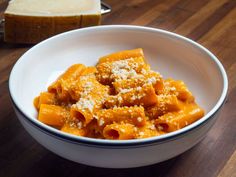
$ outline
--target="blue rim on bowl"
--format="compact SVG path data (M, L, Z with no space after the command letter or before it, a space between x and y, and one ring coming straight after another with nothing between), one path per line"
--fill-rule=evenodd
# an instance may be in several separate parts
M60 131L44 124L39 121L35 118L24 113L21 106L17 101L13 92L12 87L13 82L12 78L14 77L17 64L19 64L21 60L19 59L14 66L11 71L9 81L9 85L10 97L14 106L22 116L22 117L36 128L41 131L45 133L58 139L72 143L78 144L82 144L86 146L97 146L101 147L103 146L116 147L139 146L146 146L152 144L161 143L175 139L180 136L184 136L184 134L188 132L198 128L206 123L212 116L218 112L218 111L223 105L226 98L228 87L228 82L227 75L222 64L220 62L209 50L197 43L192 40L177 34L163 30L154 28L137 26L127 25L109 25L105 26L92 27L70 31L65 33L60 34L45 40L33 47L28 51L26 53L32 50L38 46L44 44L44 43L60 36L67 35L70 33L74 33L92 30L93 31L95 27L97 31L100 30L112 29L113 28L127 30L139 30L143 31L156 33L156 32L165 34L170 36L174 38L180 39L190 44L199 48L209 55L211 59L217 66L220 72L223 79L223 89L220 97L214 107L202 118L188 126L174 132L154 137L142 139L126 140L109 140L89 138L85 137L81 137L66 133ZM26 55L25 53L22 57Z

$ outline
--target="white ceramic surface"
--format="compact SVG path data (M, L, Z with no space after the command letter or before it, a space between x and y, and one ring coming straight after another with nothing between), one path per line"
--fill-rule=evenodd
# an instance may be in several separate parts
M228 87L227 77L223 67L216 57L203 47L196 43L188 39L172 33L161 30L151 28L132 26L118 26L105 26L86 28L72 31L55 36L44 41L35 46L25 53L17 62L11 72L9 83L10 94L18 117L25 128L37 141L50 150L63 157L84 164L102 167L123 168L142 166L159 162L173 157L185 151L190 148L202 139L213 124L216 118L216 114L222 106L225 99ZM170 77L183 80L195 96L197 101L205 110L206 114L203 118L189 126L175 132L160 136L139 140L114 141L85 138L67 134L43 124L37 120L37 113L32 103L33 99L42 91L62 72L68 67L75 63L82 63L86 65L94 65L97 61L99 57L120 50L138 48L143 48L147 60L153 69L158 71L166 78Z

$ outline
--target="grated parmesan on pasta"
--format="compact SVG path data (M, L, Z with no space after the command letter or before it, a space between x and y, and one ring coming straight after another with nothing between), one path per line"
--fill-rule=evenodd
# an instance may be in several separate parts
M39 112L38 119L42 122L51 126L56 127L62 131L80 136L84 136L92 138L111 139L133 139L157 136L178 130L198 120L204 115L204 111L198 106L192 94L188 89L184 82L171 79L163 79L162 75L155 71L151 70L150 66L146 63L142 49L135 49L115 53L100 58L99 61L95 67L87 67L82 64L74 64L49 87L47 92L42 92L34 101L34 105Z

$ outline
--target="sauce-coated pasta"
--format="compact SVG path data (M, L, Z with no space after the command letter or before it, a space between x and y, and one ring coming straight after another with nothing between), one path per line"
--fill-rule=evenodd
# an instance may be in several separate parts
M120 140L145 138L162 135L185 127L203 117L204 111L196 103L194 97L182 80L164 79L159 73L152 70L145 60L142 48L137 49L122 51L101 57L95 67L87 67L82 64L75 64L70 67L53 83L49 86L47 91L42 92L39 96L35 98L33 103L38 112L38 120L50 126L57 128L64 132L80 136L94 138Z

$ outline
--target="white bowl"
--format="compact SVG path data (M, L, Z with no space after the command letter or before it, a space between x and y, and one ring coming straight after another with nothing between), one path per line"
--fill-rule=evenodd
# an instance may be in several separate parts
M67 32L48 39L31 48L16 63L11 72L9 83L10 93L15 111L18 118L27 131L41 144L53 152L67 159L84 164L100 167L119 168L139 167L156 163L169 159L180 154L189 149L202 140L214 123L220 110L224 103L226 97L228 86L228 82L226 73L222 65L216 57L205 48L189 39L173 33L158 29L143 27L118 25L116 26L103 26L86 28ZM156 137L134 140L105 140L80 137L65 133L44 124L37 120L37 113L33 105L33 100L41 91L46 90L47 86L63 71L71 65L75 63L82 63L86 65L94 65L97 61L99 57L116 51L127 49L139 48L143 48L146 57L152 68L159 71L166 78L171 77L175 79L179 79L184 81L195 96L198 103L205 109L206 113L204 117L192 124L180 130Z

